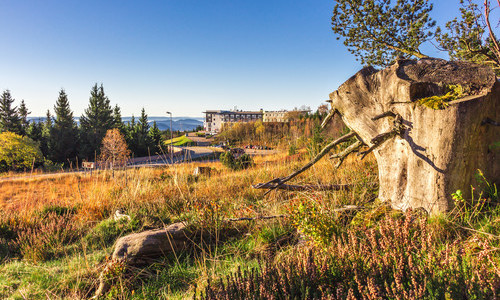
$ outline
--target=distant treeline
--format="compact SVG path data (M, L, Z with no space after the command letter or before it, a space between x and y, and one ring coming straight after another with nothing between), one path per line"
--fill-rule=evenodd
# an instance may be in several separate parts
M133 115L131 121L125 124L122 120L121 112L118 105L112 107L109 99L105 94L103 85L94 84L90 92L89 104L77 123L70 108L69 101L64 89L59 92L59 96L54 106L54 115L47 109L47 114L44 122L29 122L27 117L30 113L23 100L16 106L9 90L3 91L0 100L0 132L12 132L22 136L26 136L38 143L43 156L53 162L68 164L72 162L87 160L92 161L99 156L102 140L108 130L117 128L124 137L129 148L135 157L154 155L163 151L161 147L164 139L161 132L155 122L148 124L148 117L143 107L140 118L136 121ZM170 133L162 132L166 135Z

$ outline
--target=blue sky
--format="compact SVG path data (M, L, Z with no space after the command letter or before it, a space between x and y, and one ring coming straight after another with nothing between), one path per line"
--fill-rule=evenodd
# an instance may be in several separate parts
M335 37L330 27L330 19L334 1L280 0L239 0L89 1L40 1L0 0L0 90L10 89L18 104L23 98L34 116L43 116L48 108L52 111L60 89L66 89L74 115L79 117L87 106L91 87L96 83L102 83L112 104L119 104L124 116L138 115L143 106L150 116L163 116L167 110L178 116L200 117L205 109L263 109L267 110L290 109L304 105L316 108L342 83L362 67ZM435 1L434 19L442 24L458 13L458 0ZM444 57L431 47L424 47L426 54Z

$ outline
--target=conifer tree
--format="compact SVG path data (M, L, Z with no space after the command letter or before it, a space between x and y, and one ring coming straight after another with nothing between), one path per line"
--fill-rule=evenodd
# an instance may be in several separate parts
M153 143L149 135L149 129L150 127L148 123L148 117L143 107L141 111L141 116L137 125L136 134L135 133L136 156L146 156L152 154L151 151L154 151L153 147Z
M332 29L337 35L337 39L343 38L349 52L360 58L363 65L385 66L390 64L397 56L422 58L427 57L419 49L421 44L431 39L434 35L432 29L435 25L429 14L434 6L426 0L400 0L396 1L386 0L337 0L333 10Z
M46 114L46 118L43 125L42 132L42 137L40 143L40 148L44 157L50 157L51 155L50 134L53 126L52 117L49 110L47 110Z
M126 134L126 130L125 125L122 120L121 111L119 106L117 105L116 104L113 110L113 128L115 128L119 130L121 134L125 136Z
M76 123L73 118L73 113L70 108L68 99L64 89L60 89L59 96L54 107L55 115L54 123L50 131L50 145L51 153L50 157L53 161L66 163L68 159L72 160L77 156L78 138L78 131Z
M36 121L30 122L27 130L27 136L33 140L41 143L42 139L43 125L43 123L40 120Z
M161 153L161 146L163 143L163 138L161 132L158 127L156 123L156 121L154 121L152 126L149 131L150 140L152 141L152 148L151 152L155 154L160 153Z
M127 123L126 128L126 132L127 132L125 137L129 148L134 156L138 156L136 155L137 149L137 124L136 124L134 115L131 116L131 121Z
M13 106L14 100L11 95L9 90L5 90L0 98L0 132L4 132L6 131L13 132L17 134L21 134L21 121L18 114L17 107Z
M113 127L113 117L112 113L113 111L108 98L104 93L103 84L99 87L96 83L91 90L91 95L89 99L89 106L85 111L80 120L81 127L82 143L81 151L83 157L91 158L93 159L95 155L98 155L101 143L107 131Z
M29 123L27 119L28 115L32 112L29 112L25 104L25 103L23 98L19 107L18 112L20 118L21 130L22 135L26 135L29 125Z

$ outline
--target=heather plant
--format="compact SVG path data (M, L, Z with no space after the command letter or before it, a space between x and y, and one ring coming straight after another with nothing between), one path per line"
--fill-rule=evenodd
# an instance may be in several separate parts
M494 299L500 291L500 271L498 267L498 259L485 243L481 249L471 253L457 241L445 244L441 247L436 247L437 240L429 230L427 220L409 212L402 218L395 219L388 216L380 222L379 226L365 231L350 229L344 234L334 237L331 244L324 250L314 248L300 249L276 260L264 262L258 269L239 271L215 282L209 280L200 295L200 299L400 299Z
M80 234L80 230L77 225L71 217L71 215L67 214L60 216L55 213L50 213L45 216L33 219L32 223L24 224L20 227L16 229L17 237L14 243L17 247L23 258L35 262L43 261L57 257L64 254L67 245L74 243Z

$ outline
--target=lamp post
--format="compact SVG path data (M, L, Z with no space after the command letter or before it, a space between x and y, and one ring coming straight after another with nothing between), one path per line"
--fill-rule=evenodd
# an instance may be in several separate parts
M173 164L173 137L172 120L172 113L168 111L165 113L170 114L170 131L171 135L170 146L170 154L171 164Z

